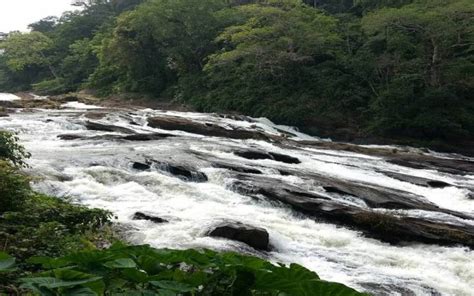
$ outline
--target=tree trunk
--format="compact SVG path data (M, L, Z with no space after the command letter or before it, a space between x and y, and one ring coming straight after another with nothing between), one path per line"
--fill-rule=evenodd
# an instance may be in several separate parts
M439 53L439 47L434 39L431 39L431 41L433 49L431 60L430 69L430 85L434 87L439 86L439 79L440 81L439 72L439 60L440 62Z

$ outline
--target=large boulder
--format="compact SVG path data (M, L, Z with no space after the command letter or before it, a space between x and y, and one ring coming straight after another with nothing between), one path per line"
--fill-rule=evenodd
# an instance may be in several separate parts
M269 251L269 234L265 229L251 226L236 222L226 222L214 228L213 230L209 231L209 235L213 237L220 237L245 243L246 244L257 250Z

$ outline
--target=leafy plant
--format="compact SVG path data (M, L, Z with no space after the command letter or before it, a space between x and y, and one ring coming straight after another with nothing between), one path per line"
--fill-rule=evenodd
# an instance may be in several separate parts
M80 291L86 295L217 295L321 295L363 295L343 285L324 281L319 278L317 274L297 264L293 264L288 267L281 265L274 265L262 259L230 253L218 253L207 250L191 250L179 251L154 249L148 246L128 246L117 244L106 250L98 250L75 253L61 258L36 257L31 259L30 263L39 264L46 270L31 277L21 279L24 287L42 295L68 295Z
M0 275L3 273L10 272L14 270L15 262L15 258L14 258L3 252L0 252Z
M25 159L30 158L30 153L27 152L22 145L19 144L19 138L14 134L10 132L0 130L0 159L9 161L16 166L21 167L26 166Z

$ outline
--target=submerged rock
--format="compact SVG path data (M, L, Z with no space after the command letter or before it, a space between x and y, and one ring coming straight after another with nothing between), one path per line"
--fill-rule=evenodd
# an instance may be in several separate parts
M216 227L209 232L209 236L214 237L220 237L245 243L246 244L257 250L269 251L269 234L265 229L256 227L249 226L241 223L235 222L226 222Z
M144 212L136 212L132 218L134 220L145 220L150 221L156 223L166 223L170 221L168 221L159 217L143 213Z

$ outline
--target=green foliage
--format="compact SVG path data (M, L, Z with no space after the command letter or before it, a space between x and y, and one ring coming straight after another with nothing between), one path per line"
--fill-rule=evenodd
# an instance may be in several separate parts
M474 87L474 58L472 54L472 43L474 39L474 24L471 19L474 14L474 5L471 1L421 1L399 8L384 8L368 15L362 21L363 28L370 36L368 42L378 76L373 77L378 87L378 94L370 107L375 116L371 124L374 131L384 134L425 138L429 139L438 138L446 140L460 139L474 136L474 103L470 94Z
M190 1L186 0L171 1L163 0L156 0L146 2L133 11L123 14L118 18L112 34L103 39L98 54L100 64L90 79L90 86L101 89L103 93L118 92L141 92L159 95L168 88L178 83L181 78L186 82L188 76L201 71L205 58L216 49L212 41L223 24L231 21L218 16L216 12L225 7L225 0ZM186 87L187 83L179 83Z
M12 71L21 71L30 66L43 66L49 63L45 55L45 51L52 47L52 40L45 35L39 32L32 32L30 33L13 33L9 35L7 39L0 44L0 48L4 50L4 54L7 59L7 64Z
M14 167L9 163L0 159L0 214L3 214L4 212L17 210L18 208L22 206L24 202L30 193L28 189L29 180L24 176L17 172L17 168Z
M89 88L104 96L119 93L134 93L192 104L199 111L235 111L254 116L264 116L281 123L295 125L305 131L342 140L376 137L411 144L418 141L459 145L460 141L471 150L474 133L474 103L471 98L474 87L474 57L473 2L469 0L153 0L146 1L138 0L82 0L75 3L83 9L66 13L59 19L49 17L31 25L32 33L12 33L0 46L6 49L5 54L0 54L0 91L34 90L41 93L59 93Z
M322 295L363 295L354 290L339 284L323 281L315 273L295 264L289 266L275 265L258 258L239 255L234 253L218 253L207 250L198 251L194 250L180 251L154 249L147 246L126 246L117 244L106 250L98 250L75 253L61 258L50 258L40 257L32 258L29 262L41 265L44 271L33 276L22 279L23 287L42 295L70 295L79 291L92 295L231 295Z

